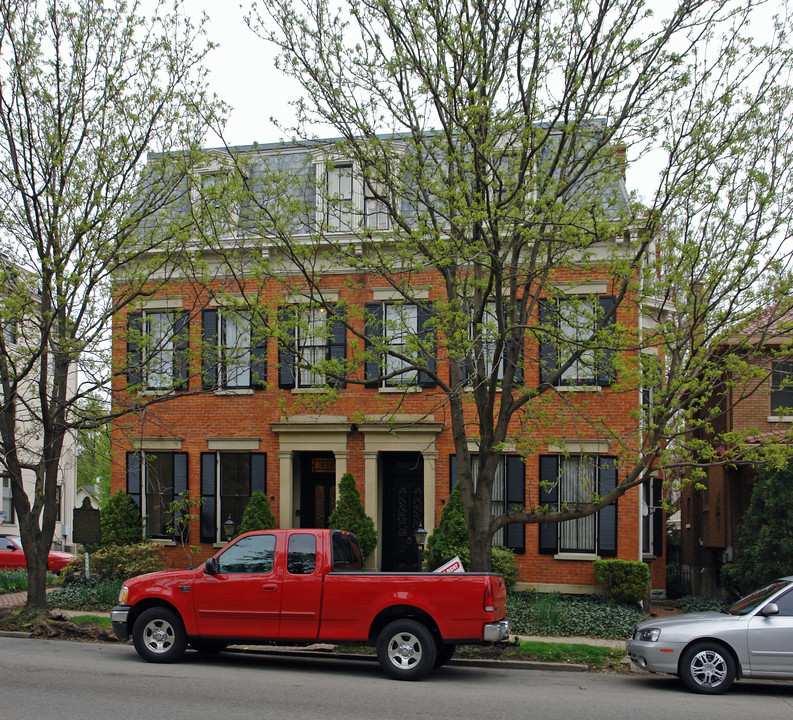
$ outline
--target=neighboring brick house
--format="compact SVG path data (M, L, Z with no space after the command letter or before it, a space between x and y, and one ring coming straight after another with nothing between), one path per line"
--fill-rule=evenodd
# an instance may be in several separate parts
M751 363L758 370L716 395L712 402L719 407L720 412L712 423L714 437L731 432L742 433L750 445L788 437L793 427L793 363L790 359L789 348L793 338L790 312L776 320L772 319L778 308L772 308L761 315L754 330L748 330L729 348L749 357ZM690 575L691 591L695 594L714 593L719 587L719 571L722 565L732 561L739 551L738 528L749 504L756 471L756 466L748 461L725 465L713 464L706 469L707 476L699 490L691 484L683 485L680 501L681 523L681 565ZM719 440L714 440L718 452L724 452Z
M345 304L352 331L296 293L287 295L278 281L248 278L233 292L221 277L204 286L187 280L171 281L162 291L115 317L113 353L116 366L134 369L117 377L114 387L117 403L131 384L150 399L175 386L178 397L152 406L113 425L113 490L125 489L143 510L146 536L171 546L166 509L175 496L186 490L203 500L197 518L189 524L189 543L199 547L198 560L206 558L225 542L224 521L238 523L251 492L265 490L280 527L325 527L341 476L350 471L358 482L366 512L374 519L380 541L370 564L382 570L418 570L414 533L420 524L432 532L457 478L455 448L441 392L424 372L394 382L340 383L335 401L319 410L312 403L325 376L294 362L294 349L342 360L360 350L359 337L380 337L399 320L420 335L424 320L421 304L396 303L397 295L381 276L339 271L325 273L320 284L326 301ZM541 448L523 461L515 443L506 449L492 503L500 506L574 503L580 482L595 484L602 494L614 486L620 471L615 447L589 427L580 427L571 438L565 405L586 405L593 415L606 418L615 437L636 436L642 393L612 393L613 373L582 363L570 369L556 390L556 420L543 423ZM596 515L555 525L512 525L500 530L494 542L515 549L523 587L578 592L591 591L596 585L591 562L599 556L649 561L652 568L652 587L662 593L665 586L664 536L659 479L648 502L642 502L640 489L634 489ZM569 308L610 308L615 294L607 279L592 271L569 271L555 279L577 303ZM322 171L336 193L359 205L361 222L374 229L387 222L354 175L354 167L339 163ZM308 317L291 341L258 334L256 313L239 310L239 300L251 301L288 327L291 313ZM536 383L554 362L554 348L527 338L524 349L526 383ZM429 271L410 276L418 298L430 302L441 296L438 276ZM254 150L262 156L278 153L279 162L305 166L307 150L264 145ZM631 328L641 321L635 304L620 306L616 321ZM326 207L326 221L341 234L353 219ZM539 312L563 317L565 301L544 302ZM440 353L429 360L441 373L448 360ZM361 367L359 379L376 376L378 367ZM327 336L310 331L314 325L331 328ZM541 490L540 481L559 479L558 485ZM134 338L143 338L157 349L148 351ZM402 341L397 332L388 338L393 345Z

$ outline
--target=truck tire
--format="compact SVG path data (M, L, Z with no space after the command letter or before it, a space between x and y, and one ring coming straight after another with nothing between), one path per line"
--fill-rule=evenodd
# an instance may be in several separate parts
M187 641L186 634L182 620L176 612L166 607L153 607L144 611L135 621L132 634L134 647L140 656L148 662L165 663L178 662L182 657L186 649Z
M438 649L434 667L437 668L447 664L453 656L456 650L456 645L452 644L441 644Z
M400 680L417 680L426 676L434 668L437 655L437 645L435 639L425 625L415 620L403 619L391 622L382 629L377 640L377 657L383 671L392 678Z

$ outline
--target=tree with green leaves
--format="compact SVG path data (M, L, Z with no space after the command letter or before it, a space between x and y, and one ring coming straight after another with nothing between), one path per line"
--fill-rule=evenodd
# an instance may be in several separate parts
M117 398L113 408L100 413L88 398L109 390L111 377L128 371L123 362L111 357L110 332L114 313L131 304L139 306L171 276L191 237L190 220L174 209L184 207L184 188L210 125L217 121L219 106L206 89L203 59L209 48L202 28L186 16L178 3L155 2L144 17L142 2L34 0L23 2L0 1L0 234L0 474L9 480L29 575L26 609L32 613L46 609L46 560L56 523L58 473L64 447L72 435L98 430L113 417L133 410L125 398ZM173 383L154 396L136 397L136 407L169 399ZM129 373L146 376L146 358ZM166 153L147 163L150 151ZM163 376L164 367L149 370Z
M267 497L263 491L257 490L250 497L245 509L239 526L237 529L237 534L258 530L266 530L276 528L276 521L271 509L269 501Z
M767 466L759 469L753 486L748 509L744 515L738 530L738 547L735 562L722 568L721 584L744 594L779 577L793 574L793 465L788 464L782 467Z
M452 490L448 501L444 506L436 529L428 536L424 556L424 567L429 570L434 570L459 555L464 567L470 567L470 553L468 545L468 532L459 485Z
M374 551L377 545L377 534L374 527L373 519L366 514L361 499L353 474L348 472L343 474L339 482L339 496L334 509L330 515L328 521L329 528L349 531L357 537L365 560Z
M317 408L334 402L342 383L384 386L431 385L439 391L429 412L442 411L452 428L473 570L489 570L494 535L512 524L582 522L664 470L748 458L762 462L768 447L751 446L733 433L719 456L691 430L717 428L725 404L712 402L715 392L729 399L725 363L734 379L765 371L747 360L790 304L793 148L791 17L784 2L773 19L758 20L760 0L683 0L652 9L642 0L503 2L377 0L336 4L298 0L254 0L248 24L280 51L279 66L302 86L297 126L284 131L313 150L310 164L299 172L239 173L247 189L244 239L227 258L226 276L270 278L345 326L353 341L348 356L313 357L291 341L292 364L328 379L325 398L310 396ZM546 476L527 478L525 501L494 506L494 486L507 452L532 457L551 448L563 461ZM394 308L387 317L337 301L324 281L341 267L349 274L351 286L384 288ZM596 441L608 447L607 482L595 482L586 447ZM312 321L308 315L272 323L285 344ZM581 458L580 492L561 500L558 490L575 467L567 459ZM612 408L631 401L630 422L614 424ZM642 178L642 195L625 185L636 167ZM738 335L747 338L724 355L712 351ZM340 140L317 143L317 127ZM395 395L392 413L407 401Z

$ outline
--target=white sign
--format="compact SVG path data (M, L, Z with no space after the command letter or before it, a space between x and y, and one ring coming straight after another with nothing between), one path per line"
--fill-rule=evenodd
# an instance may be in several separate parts
M460 573L465 572L461 559L457 556L443 565L438 568L433 572L437 573Z

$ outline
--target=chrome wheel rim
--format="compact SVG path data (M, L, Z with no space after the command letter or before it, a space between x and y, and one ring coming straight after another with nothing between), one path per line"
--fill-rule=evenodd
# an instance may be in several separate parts
M719 653L712 650L703 650L695 655L692 659L690 666L692 677L697 684L703 687L709 688L713 688L717 687L724 682L728 672L727 664L725 660Z
M400 632L393 636L388 644L388 657L393 666L401 670L408 670L414 667L421 661L423 653L420 640L413 634L408 632Z
M173 646L175 639L175 634L174 629L170 623L162 619L155 619L147 623L143 631L143 640L146 647L153 653L160 654L168 652Z

